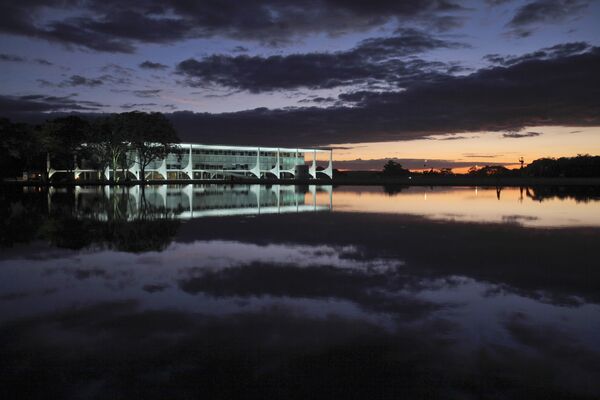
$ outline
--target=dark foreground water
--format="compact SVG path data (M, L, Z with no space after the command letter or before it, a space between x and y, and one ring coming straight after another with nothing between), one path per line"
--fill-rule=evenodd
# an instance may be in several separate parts
M596 188L493 189L471 188L315 187L201 186L148 187L143 195L140 189L83 188L0 192L0 399L42 398L47 399L307 398L574 399L600 399L600 190Z

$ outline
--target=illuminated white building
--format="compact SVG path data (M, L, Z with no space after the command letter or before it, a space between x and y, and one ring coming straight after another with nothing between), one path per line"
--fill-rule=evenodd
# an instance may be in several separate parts
M311 178L316 180L319 174L332 178L333 172L332 149L287 148L273 147L250 147L192 144L177 144L178 149L163 159L151 162L145 169L146 179L167 180L214 179L225 179L231 177L292 179ZM139 164L135 162L135 154L130 154L130 159L126 170L129 177L135 179L141 179L141 170ZM97 170L81 169L78 165L73 172L77 180L82 174L98 174ZM327 165L321 168L317 167L317 157L318 153L325 153L327 158ZM63 170L55 170L48 164L48 172L50 177L58 172L67 172ZM114 171L107 167L102 173L108 180ZM122 173L120 169L116 173Z

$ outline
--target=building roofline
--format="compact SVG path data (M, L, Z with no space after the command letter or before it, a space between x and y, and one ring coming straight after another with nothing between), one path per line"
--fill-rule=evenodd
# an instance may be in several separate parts
M204 148L235 149L252 150L256 151L260 149L261 150L269 151L304 152L329 152L333 150L332 148L296 148L282 147L260 146L237 146L229 145L213 144L207 145L209 144L193 143L189 142L185 143L174 143L174 145L179 146L188 146Z

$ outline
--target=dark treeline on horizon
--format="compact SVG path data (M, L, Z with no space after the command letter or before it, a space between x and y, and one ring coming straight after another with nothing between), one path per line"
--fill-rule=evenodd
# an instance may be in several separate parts
M522 168L512 169L497 165L489 165L478 168L474 166L470 168L466 175L476 177L543 177L548 178L569 177L600 177L600 156L594 156L586 154L580 154L574 157L544 158L537 159ZM389 160L384 166L382 172L382 176L393 177L398 177L405 176L416 173L404 168L397 161ZM421 172L421 174L429 176L445 176L464 175L454 173L451 168L442 168L440 169L432 169Z
M48 180L46 162L50 161L53 168L69 171L76 169L76 162L83 163L82 168L102 170L109 166L114 172L136 162L141 170L140 179L145 180L145 168L155 159L163 158L174 149L172 145L180 142L178 135L168 119L162 113L147 113L135 111L125 113L106 115L89 121L77 116L69 116L49 120L39 126L22 123L13 123L5 118L0 118L0 177L5 178L14 178L26 172L35 172L41 174L43 180ZM116 177L113 173L111 180Z

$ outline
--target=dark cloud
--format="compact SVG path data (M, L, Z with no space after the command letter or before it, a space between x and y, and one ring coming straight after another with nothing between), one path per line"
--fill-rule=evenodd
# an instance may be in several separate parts
M75 99L71 96L60 97L35 94L37 95L15 96L10 96L0 95L0 108L3 112L13 116L26 115L30 113L62 112L77 111L95 111L99 110L105 106L100 103L89 101L84 101Z
M534 60L510 66L485 69L462 77L447 77L434 83L417 84L403 91L391 92L374 92L364 91L341 95L341 100L352 103L354 107L304 108L271 110L263 108L232 113L213 114L185 112L172 113L170 117L184 139L210 143L277 143L281 145L324 145L334 143L349 143L415 139L437 134L472 131L518 131L524 126L557 125L588 126L600 124L600 76L596 73L600 68L600 50L594 49L584 54L547 60Z
M539 22L559 22L569 18L585 9L589 4L590 0L537 0L528 3L517 9L516 13L509 23L509 25L515 27L524 26Z
M53 63L47 60L39 58L34 59L34 61L38 64L46 66L50 66L54 65Z
M114 63L110 63L105 65L100 69L104 74L99 78L119 86L127 85L131 84L133 79L135 78L135 70L131 68L122 66Z
M135 2L58 0L46 2L34 1L4 3L0 8L0 31L7 33L36 38L99 51L132 53L137 43L169 43L190 38L209 37L218 35L245 40L255 40L267 44L282 43L310 33L340 34L350 32L363 31L389 23L396 23L421 21L440 30L450 29L459 25L461 20L450 13L464 10L459 4L448 0L410 0L401 2L389 0L373 2L342 2L338 0L300 0L285 2L277 0L259 0L242 4L235 0L193 2L186 0L176 0L166 4L156 0L140 0ZM79 13L66 12L78 9Z
M542 134L543 133L530 131L531 132L508 132L503 134L504 139L505 138L519 138L534 137L542 135Z
M36 80L42 87L59 87L61 88L82 86L91 87L95 87L107 84L116 85L120 87L132 84L134 76L131 69L119 66L115 64L110 64L101 68L101 70L104 74L95 78L91 78L76 74L72 75L68 78L59 83L53 83L45 79L38 79ZM115 89L119 91L127 91L124 89Z
M507 66L517 64L525 61L546 59L546 60L570 56L583 53L591 48L591 45L585 42L572 42L568 43L559 44L549 47L543 48L537 51L518 56L504 56L497 54L491 54L484 56L484 59L492 63Z
M103 80L95 78L89 78L79 75L72 75L70 78L62 82L57 86L62 87L74 87L81 86L94 87L102 85L104 83Z
M470 158L494 158L501 157L504 155L500 154L490 154L470 153L465 153L464 152L463 157Z
M128 103L127 104L123 104L119 107L125 110L138 109L156 106L158 105L155 103Z
M136 96L142 98L149 98L158 97L162 90L158 89L142 89L140 90L134 90L133 93Z
M164 64L156 62L152 62L147 60L139 64L139 67L145 69L160 70L164 70L168 68L168 66Z
M425 24L439 32L449 31L453 29L459 28L465 23L466 19L465 17L452 15L445 15L441 16L433 17Z
M520 37L526 37L531 35L535 26L540 23L559 23L579 15L584 10L589 6L591 0L534 0L518 8L515 14L506 26L511 28L510 34Z
M0 53L0 62L28 62L29 60L27 58L16 55L8 54L4 53ZM50 66L54 65L53 63L47 60L39 58L34 59L30 61L40 65L46 66Z
M497 6L508 3L514 1L512 0L485 0L487 4L488 4L492 6Z
M143 286L143 290L149 293L154 293L163 291L169 287L169 285L165 284L147 284Z
M4 53L0 53L0 62L23 62L27 60L17 55L6 54Z
M337 103L340 101L336 98L332 97L330 97L313 96L308 98L299 100L298 103L313 103L322 104L327 103L331 104L333 103Z
M217 85L259 92L280 89L291 89L300 87L319 88L330 88L343 85L367 83L382 83L390 85L403 85L433 79L442 72L446 73L451 66L438 62L428 62L418 59L402 60L398 58L440 48L457 48L465 45L455 42L442 40L420 31L404 29L397 31L395 36L364 40L351 50L331 53L318 53L278 55L268 57L241 55L236 56L222 55L212 55L200 60L190 59L180 62L177 66L177 72L185 77L184 83L193 87L202 87L210 85Z
M594 48L585 53L565 57L527 61L509 66L484 69L465 76L442 76L434 82L419 82L401 91L361 91L340 95L340 100L351 106L313 107L278 109L264 108L217 114L182 111L167 114L183 139L191 142L250 145L313 146L333 144L422 139L435 135L481 131L518 132L525 127L546 125L593 126L600 124L600 61L600 49ZM157 97L161 91L157 89L146 89L133 92L139 97ZM18 101L3 109L7 117L20 108ZM16 100L5 96L3 101Z

